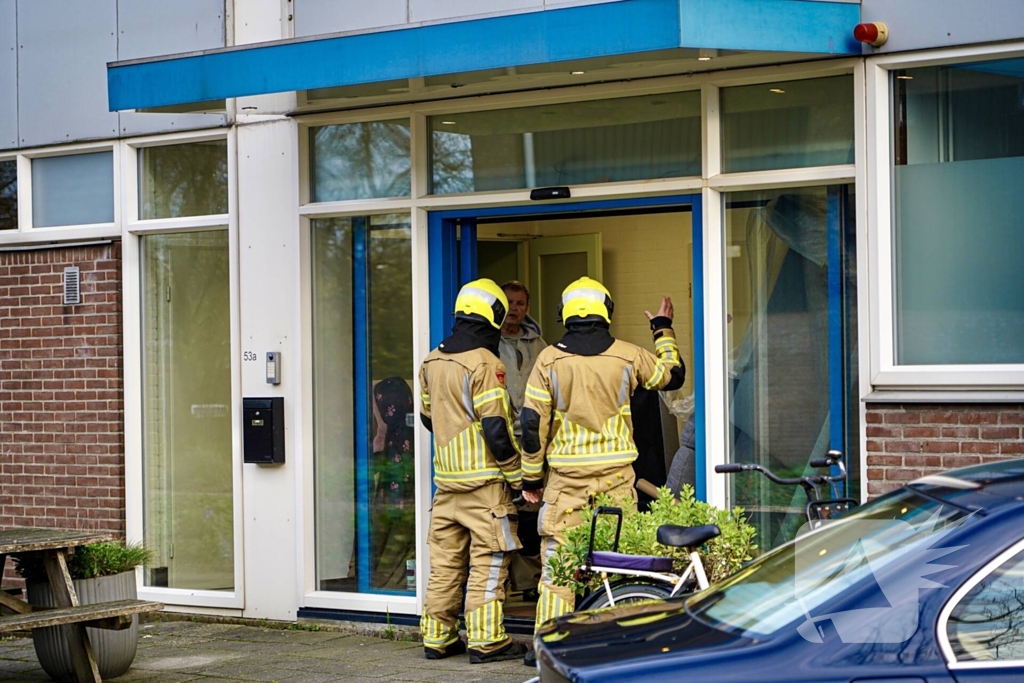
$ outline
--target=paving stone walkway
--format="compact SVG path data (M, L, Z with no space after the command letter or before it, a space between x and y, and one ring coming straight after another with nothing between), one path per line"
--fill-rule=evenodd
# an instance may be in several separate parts
M468 683L478 681L501 683L520 683L535 675L518 661L471 665L466 655L432 662L423 658L421 643L334 631L307 631L182 621L142 623L138 654L130 671L115 681L122 683L227 683L233 681L247 681L301 683L330 683L335 681ZM0 681L7 683L43 683L50 680L38 665L31 638L0 639Z

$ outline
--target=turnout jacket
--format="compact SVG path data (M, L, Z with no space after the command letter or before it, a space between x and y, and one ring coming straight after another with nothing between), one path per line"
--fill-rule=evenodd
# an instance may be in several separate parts
M512 425L508 393L503 385L505 368L497 356L485 347L457 353L447 353L437 348L426 357L419 374L421 393L421 419L435 437L434 482L438 490L452 492L472 491L488 483L506 481L517 489L521 484L520 452L512 437Z
M655 355L633 344L619 340L611 340L609 346L599 353L582 355L568 351L562 343L547 347L541 352L527 384L522 420L523 426L523 489L533 490L543 488L544 461L561 475L576 478L596 478L615 472L632 463L638 454L633 438L629 399L638 385L653 391L682 386L684 374L674 333L669 327L656 331Z

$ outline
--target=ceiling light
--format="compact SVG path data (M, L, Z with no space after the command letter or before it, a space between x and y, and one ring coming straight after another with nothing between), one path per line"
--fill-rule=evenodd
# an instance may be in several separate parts
M455 125L457 121L448 120L444 120L440 122L440 123L444 125Z
M582 75L586 73L587 72L580 70L576 70L578 71L572 71L571 70L570 75Z
M899 80L913 80L914 77L910 75L904 74L900 74L895 77Z
M713 58L706 56L700 56L696 58L699 61L709 61Z
M697 61L709 61L715 57L717 57L717 49L700 48L698 51Z
M778 88L770 88L769 91L770 92L778 94L784 94L786 91L784 89Z

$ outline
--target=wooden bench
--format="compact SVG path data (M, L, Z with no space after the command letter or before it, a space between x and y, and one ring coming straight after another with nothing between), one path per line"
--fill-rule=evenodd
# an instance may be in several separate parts
M49 608L32 605L0 590L0 605L12 611L14 615L0 616L0 633L36 628L59 627L67 639L73 665L78 683L102 683L92 649L86 627L118 630L129 627L135 614L163 609L162 603L139 600L125 600L80 606L67 565L67 556L75 547L112 540L111 534L86 531L70 531L51 529L24 528L0 531L0 575L7 555L42 554L48 582L53 595L55 607Z
M22 630L58 626L74 623L81 623L86 627L114 630L121 630L132 626L132 615L163 609L163 604L155 602L139 600L124 600L64 608L47 608L20 603L22 606L31 608L14 615L0 619L0 633ZM9 603L22 601L13 599L9 602L0 596L0 604L16 611L20 610Z

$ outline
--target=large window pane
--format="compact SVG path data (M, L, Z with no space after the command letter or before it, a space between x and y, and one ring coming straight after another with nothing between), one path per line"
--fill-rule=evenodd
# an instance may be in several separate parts
M114 221L114 202L113 155L111 151L75 155L32 159L32 193L33 226L38 227L109 223Z
M854 163L854 113L852 76L838 76L829 78L791 81L721 89L722 137L722 163L724 172L738 172Z
M139 219L172 218L186 216L224 214L228 212L227 157L227 144L226 139L194 143L143 148L139 150L138 159L139 187Z
M227 230L142 236L142 253L144 418L143 427L144 527L146 545L155 552L154 562L145 571L145 585L208 590L232 590L234 586L234 544L229 299L229 259Z
M1024 59L916 69L894 74L893 83L895 101L893 171L896 361L901 365L1009 363L1024 363L1024 287L1019 286L1021 264L1024 260L1024 107L1020 106L1024 83Z
M415 570L415 511L413 394L411 240L408 214L318 220L313 222L313 325L317 583L320 590L359 592L414 591L416 585L407 579L407 569Z
M846 451L851 465L857 462L856 413L856 368L855 326L856 302L851 298L856 287L853 245L853 197L848 187L818 187L728 194L726 198L728 343L729 351L730 461L761 464L785 477L804 476L811 458L823 457L831 446ZM790 539L804 521L805 495L801 488L777 486L756 474L731 475L732 503L748 508L759 531L758 546L765 550ZM837 443L832 430L833 419L845 426ZM844 385L830 391L833 378ZM830 274L830 262L839 272Z
M410 196L410 130L408 120L398 120L323 126L310 129L311 199L315 202Z
M0 161L0 230L14 230L18 228L17 191L17 163L14 159L7 161Z
M439 194L474 192L700 175L701 169L701 99L699 91L437 116L428 119L432 143L432 193Z

